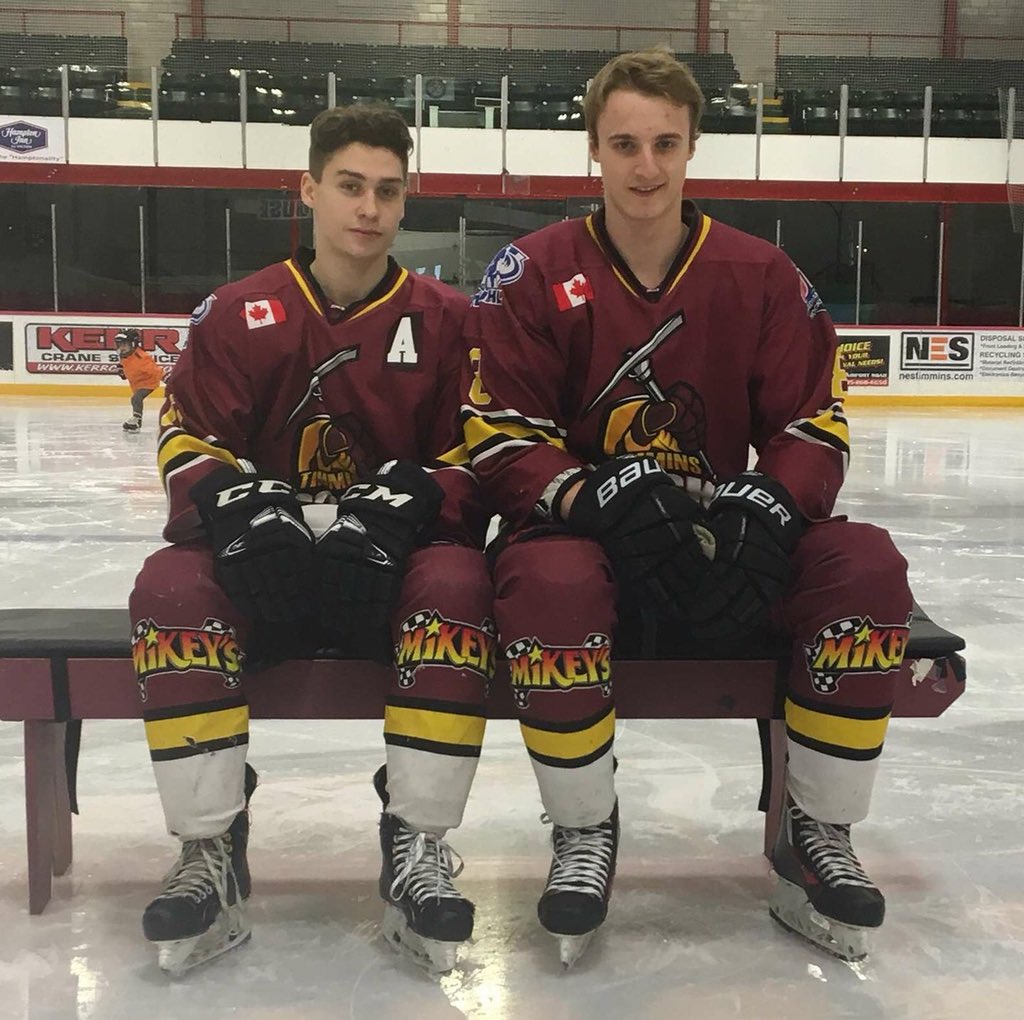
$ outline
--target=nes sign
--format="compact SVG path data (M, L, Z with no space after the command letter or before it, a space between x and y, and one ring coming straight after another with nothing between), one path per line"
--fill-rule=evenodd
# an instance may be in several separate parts
M31 373L117 376L119 362L116 349L115 336L124 325L136 325L130 322L112 325L51 321L47 323L30 322L25 326L26 369ZM139 325L142 348L151 354L159 365L173 365L184 348L187 335L187 326Z
M901 332L901 370L920 370L950 372L972 372L974 363L975 334L971 332Z

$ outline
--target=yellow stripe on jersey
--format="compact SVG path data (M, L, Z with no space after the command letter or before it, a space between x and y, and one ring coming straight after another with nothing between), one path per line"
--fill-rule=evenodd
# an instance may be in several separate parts
M297 267L292 259L288 259L284 263L291 273L301 291L315 312L323 318L324 314L315 296L309 287L305 279L301 270Z
M409 275L408 270L402 268L395 283L388 292L378 299L362 308L352 316L350 321L353 321L375 309L392 298L405 282Z
M385 705L384 722L384 736L400 736L433 743L474 747L479 748L483 740L486 722L484 717L392 705Z
M244 705L215 711L157 720L146 721L144 725L148 744L151 751L161 751L191 747L248 735L249 707Z
M816 711L796 704L787 698L785 705L786 727L796 735L805 737L818 743L856 751L871 751L880 748L884 742L890 716L887 712L879 718L868 719L854 718Z
M632 294L639 296L636 291L630 284L627 279L619 270L615 265L609 254L603 245L597 232L593 224L593 214L591 213L586 217L585 222L586 227L592 238L608 261L609 266L622 285Z
M173 401L170 397L165 406L166 408L161 415L159 419L159 427L161 431L172 427L181 425L181 415Z
M163 479L169 463L184 454L205 455L220 461L236 469L241 470L235 457L229 450L213 445L190 434L182 432L171 436L161 443L158 449L157 460L159 473Z
M467 466L469 463L469 456L468 449L465 442L437 456L436 460L441 463L453 466Z
M706 214L701 214L701 222L698 236L688 257L668 288L664 293L670 293L679 282L688 270L705 241L709 233L712 221Z
M568 762L587 757L613 739L615 730L615 713L613 709L597 722L582 730L574 732L557 732L535 728L524 722L520 724L524 742L528 750L545 758Z
M542 426L529 426L507 421L497 424L493 424L485 418L477 414L471 414L466 417L464 424L468 450L470 458L475 457L482 447L500 445L495 440L505 441L538 438L560 450L565 450L565 442Z
M797 420L788 425L785 431L805 440L833 447L846 459L850 452L850 442L849 427L841 402L836 402L826 409L818 411L816 416Z

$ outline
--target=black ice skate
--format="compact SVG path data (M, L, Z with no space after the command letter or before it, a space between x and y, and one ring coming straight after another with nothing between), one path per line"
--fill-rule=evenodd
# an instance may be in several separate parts
M123 430L127 432L136 432L141 429L142 421L142 414L134 411L132 417L124 422L122 426Z
M160 969L175 977L246 942L251 934L244 912L244 901L250 896L251 882L246 856L249 831L248 801L257 784L256 772L247 763L245 778L246 809L237 815L226 833L218 837L184 841L179 858L164 880L161 894L149 904L142 917L145 938L157 944Z
M386 767L382 766L374 776L374 784L384 807L380 820L382 863L379 885L380 894L386 905L383 930L389 945L432 973L444 973L456 966L458 947L472 936L475 906L459 893L452 881L463 870L461 861L445 841L436 835L412 830L398 816L387 813L388 801Z
M770 902L770 915L783 927L806 938L835 957L851 962L863 959L868 953L868 934L882 925L885 909L884 897L866 875L851 846L849 825L819 823L791 803L786 811L773 854L773 866L779 880Z
M559 939L561 963L568 969L580 958L597 929L605 921L616 865L619 836L619 817L617 803L609 819L596 825L579 828L571 828L554 825L552 836L553 857L545 890L538 904L538 916L544 928Z

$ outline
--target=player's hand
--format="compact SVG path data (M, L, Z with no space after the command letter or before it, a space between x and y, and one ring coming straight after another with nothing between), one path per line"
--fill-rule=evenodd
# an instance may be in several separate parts
M337 519L316 542L317 614L321 623L340 639L344 650L386 661L392 658L390 624L404 578L407 558L427 537L439 514L443 498L442 489L422 467L407 461L390 462L368 481L347 488L339 503Z
M616 457L595 468L575 494L566 522L573 532L593 538L604 547L625 593L662 615L677 616L685 613L691 604L700 578L707 571L711 554L709 534L705 528L702 508L649 456Z
M295 621L312 611L312 566L314 537L306 525L294 489L285 481L258 475L245 474L225 466L201 480L192 488L191 493L214 551L214 570L216 579L227 595L243 612L268 622Z
M750 470L718 489L708 508L708 522L715 541L714 567L705 578L691 618L697 625L697 631L711 637L720 637L732 632L744 632L765 624L774 605L784 595L792 574L791 557L808 524L784 486L772 477Z
M122 380L126 380L126 375L124 370L122 366L118 364L117 373Z

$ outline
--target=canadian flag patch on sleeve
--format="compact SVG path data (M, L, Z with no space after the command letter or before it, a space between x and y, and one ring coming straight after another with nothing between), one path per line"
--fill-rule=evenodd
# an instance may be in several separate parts
M581 272L571 279L552 286L557 305L561 312L593 300L594 295L590 283Z
M266 298L255 301L246 301L240 314L245 321L248 328L252 330L283 322L287 319L284 307L281 301L275 298Z

